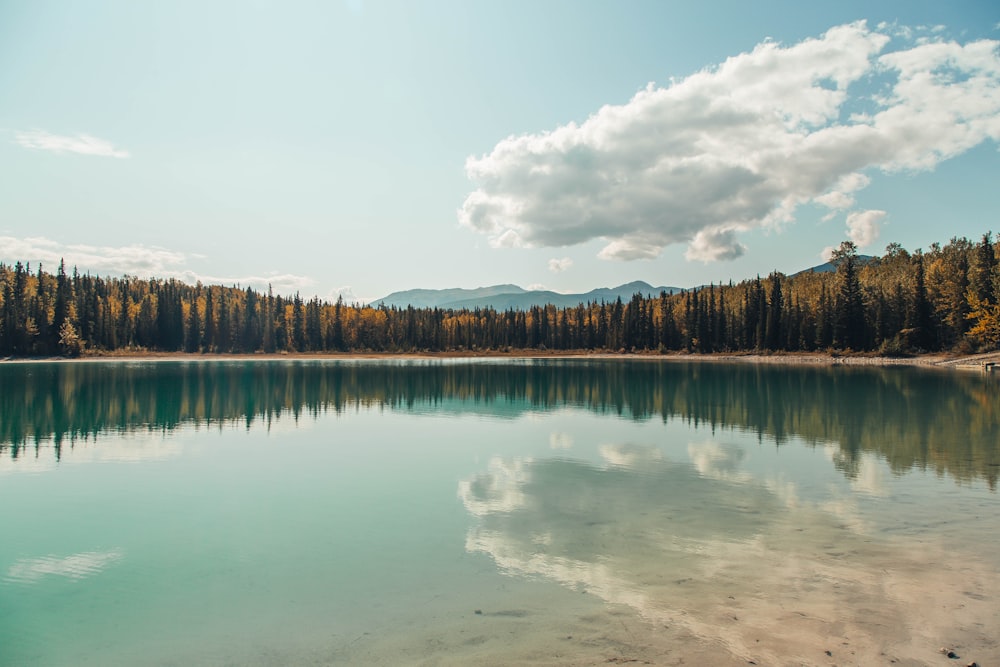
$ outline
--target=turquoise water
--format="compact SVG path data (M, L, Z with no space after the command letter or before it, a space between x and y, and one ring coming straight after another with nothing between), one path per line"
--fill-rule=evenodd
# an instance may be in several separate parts
M817 664L846 663L936 664L940 645L987 665L1000 659L995 628L1000 628L997 475L1000 471L1000 390L988 376L907 369L812 368L580 359L422 362L263 361L6 363L0 369L0 665L599 664L630 659L663 665L698 658L720 664Z

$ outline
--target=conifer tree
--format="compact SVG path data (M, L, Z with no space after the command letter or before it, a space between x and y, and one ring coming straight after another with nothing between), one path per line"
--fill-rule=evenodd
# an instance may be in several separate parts
M780 275L776 272L771 274L771 287L767 313L766 337L765 347L769 350L778 350L782 345L782 329L783 307L781 283Z
M185 343L185 350L190 353L198 352L201 350L202 338L201 327L198 304L198 299L200 295L200 284L190 304Z
M915 282L912 303L911 317L907 327L915 330L914 343L918 348L925 351L935 349L935 333L931 315L931 307L928 300L925 282L924 261L923 254L918 250L914 255L915 269Z
M856 245L850 241L844 241L834 253L831 261L837 266L838 291L835 302L834 325L834 345L839 348L857 351L865 349L865 328L864 307L858 273Z

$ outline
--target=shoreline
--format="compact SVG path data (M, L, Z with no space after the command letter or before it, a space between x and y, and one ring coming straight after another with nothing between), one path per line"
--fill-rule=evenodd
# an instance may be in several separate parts
M419 352L352 352L342 353L320 352L264 353L204 353L125 351L85 354L80 357L7 357L0 359L1 363L153 361L328 360L412 360L565 359L620 359L655 360L673 362L746 363L804 366L906 366L982 370L984 363L1000 364L1000 351L966 355L947 353L922 354L906 357L890 357L864 353L815 352L743 353L715 353L707 354L640 352L632 353L585 350L553 351L528 350L502 351L483 351Z

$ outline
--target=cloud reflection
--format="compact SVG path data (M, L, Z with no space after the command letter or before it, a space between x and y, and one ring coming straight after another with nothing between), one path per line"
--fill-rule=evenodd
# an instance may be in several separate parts
M16 458L0 456L0 475L16 473L42 472L54 469L61 465L95 463L132 462L164 460L176 457L182 453L182 444L178 441L157 436L153 438L133 437L104 438L99 442L92 440L76 440L70 443L62 443L59 449L59 457L35 455L23 455ZM55 446L50 443L43 443L42 449L49 449Z
M573 436L564 432L551 432L549 438L549 444L551 449L556 450L568 450L572 448L573 444Z
M18 560L7 570L5 581L13 583L35 583L48 576L54 576L77 580L95 575L122 559L122 553L118 548L107 551L82 552L63 557L50 556Z
M653 447L602 445L599 453L606 466L568 459L491 461L488 471L460 484L459 495L478 523L466 533L466 551L488 555L501 571L514 576L543 577L570 589L584 591L610 603L629 606L651 623L683 627L705 639L721 643L732 655L776 665L789 655L804 655L825 643L835 647L849 642L859 660L906 654L912 642L911 628L921 627L930 636L957 636L963 631L958 616L921 611L929 584L935 592L935 609L963 609L974 603L979 618L993 617L986 591L999 584L997 572L966 554L953 553L949 562L942 561L940 551L922 539L920 549L907 541L880 536L861 520L858 504L843 487L820 489L820 498L802 499L796 485L779 475L762 480L744 469L746 452L737 446L702 441L688 445L692 465L656 458ZM983 605L953 586L960 577L966 590L985 597Z
M527 468L532 459L517 459L506 461L498 457L490 461L488 472L468 480L460 481L458 489L458 494L466 508L472 515L481 516L497 513L510 513L524 506L525 500L522 488L529 478Z
M603 444L599 446L598 452L601 457L608 465L627 468L633 468L640 464L662 461L662 452L654 445L630 444Z
M748 481L753 478L748 472L739 469L745 458L745 451L741 448L734 445L728 445L709 440L701 443L689 443L688 448L688 455L696 470L704 477L725 481L734 481L743 482Z

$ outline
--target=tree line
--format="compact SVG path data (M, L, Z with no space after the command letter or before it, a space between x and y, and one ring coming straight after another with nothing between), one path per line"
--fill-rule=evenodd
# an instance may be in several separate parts
M892 243L881 257L863 258L848 240L833 253L834 272L774 273L736 283L712 285L651 297L636 293L628 302L589 302L572 307L534 306L525 310L406 308L364 305L280 295L237 286L187 284L174 279L94 276L67 270L61 261L54 275L29 264L0 265L0 356L78 355L86 351L109 352L121 350L204 353L489 351L524 350L684 351L701 353L749 351L877 351L890 354L953 349L966 352L1000 347L1000 244L987 232L978 243L962 237L912 253Z

